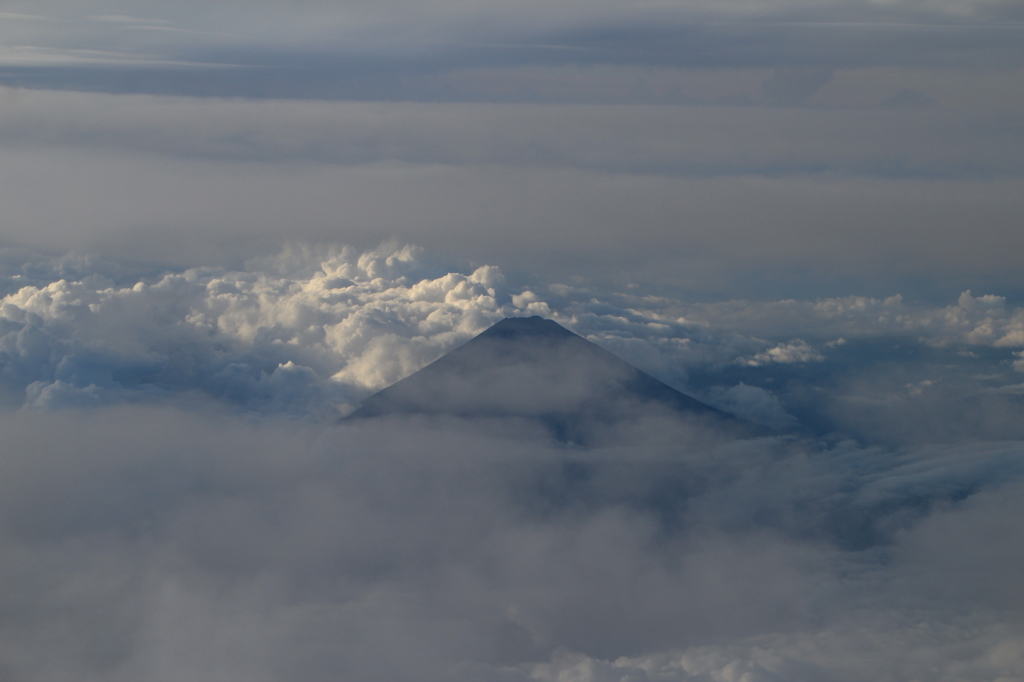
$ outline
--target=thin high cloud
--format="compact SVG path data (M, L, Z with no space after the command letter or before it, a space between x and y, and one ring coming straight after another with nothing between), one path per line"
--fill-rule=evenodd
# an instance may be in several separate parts
M60 1L12 3L8 21L24 23L23 30L40 30L53 23L76 29L80 38L104 36L129 40L132 33L142 30L191 31L209 37L198 45L207 46L217 38L234 38L244 45L299 46L301 39L318 46L331 38L350 37L348 48L418 52L438 46L431 41L490 43L494 46L515 44L517 39L567 34L588 29L599 35L613 25L648 28L677 22L744 23L770 20L833 26L847 24L862 26L884 22L897 27L924 29L944 24L975 24L1014 17L1014 4L975 1L920 3L911 1L869 4L841 1L824 3L805 0L783 0L776 2L727 2L647 3L625 7L618 1L585 2L569 1L546 3L412 1L372 2L311 2L289 3L269 1L240 4L231 0L208 3L199 9L138 0L76 3ZM428 25L421 22L427 17L434 20Z
M806 107L496 103L295 102L33 91L11 87L0 91L5 114L0 125L0 198L6 210L2 238L13 244L96 253L165 266L224 265L237 271L246 258L279 250L284 232L292 239L370 247L387 237L422 244L457 258L536 275L543 281L599 278L720 298L842 296L852 292L884 297L896 292L942 302L966 289L1016 291L1020 160L1020 78L1015 70L980 76L973 72L880 70L837 72ZM679 85L709 102L744 90L757 97L771 69L674 73L663 69L653 87L667 91ZM569 73L540 69L537 75L562 92L566 76L637 82L627 68L592 74L575 66ZM909 86L935 97L938 107L920 109L884 109L880 102ZM957 275L957 289L933 291L941 272ZM491 83L487 69L474 77Z
M93 150L202 161L359 166L389 161L425 165L579 169L595 172L680 176L797 174L835 172L863 176L963 177L1019 174L1018 131L1003 123L988 126L976 117L988 106L993 117L1019 103L1005 91L1021 89L1020 74L1006 74L986 84L951 88L944 99L948 111L887 111L877 107L886 88L863 96L862 107L833 107L800 112L739 107L578 106L530 105L259 101L1 90L7 109L0 126L0 143L17 150L47 149ZM758 78L775 78L762 71L745 81L741 74L722 74L715 85L695 73L680 73L675 80L707 92L708 104L714 104L714 89L732 78L737 88L755 89ZM962 101L972 88L976 97Z
M5 81L34 87L268 98L541 101L561 99L677 102L702 100L677 83L656 88L657 69L766 69L754 91L720 93L719 103L794 106L804 104L840 70L881 68L971 69L994 72L1021 65L1019 12L1013 3L830 2L640 3L563 1L539 3L479 2L220 2L183 6L139 0L126 2L51 2L14 5L1 34L12 48L0 60L14 71L2 75ZM883 98L911 89L922 102L935 98L904 83ZM626 78L600 73L609 66L633 70ZM561 74L537 74L536 68L562 68ZM108 53L98 64L97 50Z

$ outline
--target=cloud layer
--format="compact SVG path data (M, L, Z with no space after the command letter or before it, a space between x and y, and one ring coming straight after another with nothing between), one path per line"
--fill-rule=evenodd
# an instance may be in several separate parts
M936 35L967 48L974 58L1006 54L1021 15L1013 3L976 1L863 3L841 0L826 3L803 0L772 2L621 3L615 0L514 3L510 2L325 2L284 3L271 0L244 4L227 0L186 8L139 0L70 3L64 0L5 5L5 31L8 44L49 49L23 56L41 63L67 61L154 59L216 63L258 62L275 57L289 66L297 54L355 54L364 57L442 57L459 62L474 54L491 62L648 60L697 59L698 52L676 44L671 38L697 35L705 39L704 61L728 60L725 47L741 48L740 38L760 37L759 44L744 46L732 60L786 53L785 47L801 43L821 49L831 37L833 50L850 60L897 61L924 50L941 55L933 43ZM876 56L867 55L865 33L880 44Z
M694 101L665 106L596 101L575 103L476 103L272 101L0 89L6 113L0 125L0 143L19 149L57 146L150 154L189 159L357 165L388 161L422 164L563 168L662 175L752 174L836 171L853 174L940 177L1020 173L1020 128L1003 118L1024 103L1011 93L1019 91L1024 74L1010 71L987 80L963 78L942 90L944 111L886 111L874 99L887 89L870 91L866 74L850 74L824 101L831 106L799 110L721 105L716 98L748 92L783 76L757 69L709 74L694 70L662 73L663 86L690 89ZM553 88L563 89L571 74L550 73ZM478 76L496 86L497 74L483 72ZM909 78L925 81L929 75L918 72ZM620 78L631 81L639 76L626 72ZM615 79L614 69L603 77Z
M1015 293L1022 287L1014 254L1023 246L1018 225L1022 145L1020 72L873 68L842 70L802 105L764 102L764 83L790 77L760 66L723 69L658 67L646 76L627 65L532 67L529 75L499 74L489 67L452 75L452 86L577 93L566 98L443 102L323 101L41 91L13 87L0 89L0 200L6 208L1 238L12 246L81 251L170 266L223 265L238 271L246 258L278 252L284 240L354 244L364 251L389 237L548 282L577 277L714 298L812 298L860 293L883 297L896 292L943 301L967 289ZM883 108L882 101L907 87L936 99L937 108ZM672 101L611 96L632 89L639 79ZM952 291L939 272L958 277Z
M584 452L555 447L537 433L498 438L456 421L429 427L398 421L321 429L268 420L261 423L163 408L104 409L88 413L6 413L0 522L4 571L1 659L8 680L188 680L194 679L523 680L932 680L1018 679L1024 671L1016 582L1019 548L1005 539L1020 522L1020 443L889 450L778 441L720 442L668 422L644 423Z

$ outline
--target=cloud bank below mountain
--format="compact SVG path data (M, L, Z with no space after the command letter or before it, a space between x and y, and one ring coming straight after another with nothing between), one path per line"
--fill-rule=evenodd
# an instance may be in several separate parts
M365 423L324 429L293 421L247 419L163 407L105 408L86 413L34 411L0 415L5 436L0 514L2 604L0 658L9 680L357 679L362 680L735 680L1015 680L1024 673L1018 580L1019 546L1006 540L1021 524L1022 446L1017 442L889 449L778 440L734 441L710 440L674 422L653 421L626 428L587 451L554 446L538 432L503 437L482 433L471 423Z

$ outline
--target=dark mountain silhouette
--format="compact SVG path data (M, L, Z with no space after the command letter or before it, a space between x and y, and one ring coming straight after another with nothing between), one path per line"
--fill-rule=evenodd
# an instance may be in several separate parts
M700 418L743 431L750 425L672 388L553 321L537 317L505 319L419 371L372 396L345 419L357 419L393 415L428 415L480 418L516 417L542 421L560 441L583 441L591 427L658 413Z

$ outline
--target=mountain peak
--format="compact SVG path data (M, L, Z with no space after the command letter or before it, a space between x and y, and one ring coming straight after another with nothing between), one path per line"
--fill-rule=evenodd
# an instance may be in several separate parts
M487 338L496 337L508 339L530 337L545 337L554 338L572 336L577 336L554 321L537 316L529 317L508 317L495 324L480 334L477 338L483 337Z

